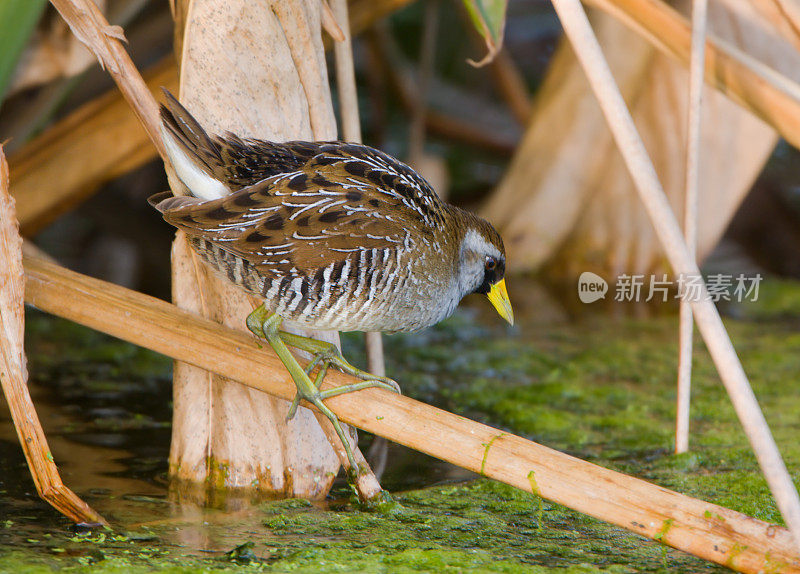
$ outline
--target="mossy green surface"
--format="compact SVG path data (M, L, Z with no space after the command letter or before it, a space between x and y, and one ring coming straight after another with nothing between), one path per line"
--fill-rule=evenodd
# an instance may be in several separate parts
M151 536L99 533L71 536L60 532L18 543L0 553L0 567L33 572L65 567L75 571L110 572L159 570L170 572L249 570L276 572L462 572L543 573L557 570L575 573L661 571L666 567L689 571L715 571L713 567L686 555L643 540L624 531L547 502L540 504L535 496L483 478L464 484L439 486L396 495L394 505L384 513L365 512L351 505L323 508L296 499L261 505L256 523L252 514L246 524L216 524L213 518L203 530L213 537L215 529L233 529L239 545L227 552L215 551L207 559L200 556L197 548L181 549L175 545L176 529L193 527L176 523L166 529L163 524L153 524L146 530Z
M35 314L30 316L29 349L37 404L61 416L65 424L45 424L52 436L84 445L117 449L124 468L104 473L102 467L78 484L69 481L80 460L70 459L70 449L53 449L69 484L115 522L116 531L77 536L34 496L17 447L8 440L0 441L3 468L14 469L0 479L0 572L78 571L133 572L265 571L270 572L716 572L724 569L504 485L460 474L423 456L395 447L384 484L394 490L394 503L380 512L361 510L344 496L319 505L296 500L261 503L250 508L188 512L169 497L165 475L169 430L169 360L60 321ZM672 455L678 322L674 314L634 319L592 313L570 322L537 319L536 312L518 312L520 328L506 330L478 302L428 333L388 337L389 368L410 395L580 457L773 522L782 522L716 371L701 343L696 350L692 407L692 452L681 456ZM728 307L727 325L791 473L800 478L800 352L800 285L765 280L759 302ZM348 335L345 346L357 356L361 340ZM93 490L92 478L103 477L104 490Z

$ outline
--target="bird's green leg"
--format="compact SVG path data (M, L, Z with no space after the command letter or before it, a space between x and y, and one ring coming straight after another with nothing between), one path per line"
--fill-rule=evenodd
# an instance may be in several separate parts
M355 367L344 358L336 345L311 338L276 329L280 324L280 318L275 329L277 334L285 344L314 355L305 370L306 375L310 375L314 368L321 363L327 367L331 365L343 372L364 380L364 383L357 383L343 386L323 392L332 396L373 387L383 388L390 391L400 393L399 385L393 380L387 377L375 375ZM275 316L262 304L247 317L246 322L249 330L259 337L267 338L262 327ZM318 389L324 377L324 371L321 378L318 373L316 384Z
M328 396L373 387L377 387L400 393L399 385L393 380L387 377L375 375L355 367L344 358L337 346L332 343L325 342L283 331L279 331L279 336L287 345L313 354L314 358L309 365L309 372L319 363L333 366L343 372L364 380L364 383L358 383L338 388L345 389ZM328 392L339 390L334 389Z
M327 372L327 365L323 365L317 374L314 381L314 385L318 391ZM299 392L293 400L287 414L287 420L293 418L301 399ZM308 377L313 369L313 363L312 363L304 369L306 374Z
M316 382L312 382L308 374L299 364L279 335L278 328L282 320L278 315L270 315L263 305L250 314L246 321L247 326L254 334L267 340L283 363L292 377L297 389L297 393L286 419L291 418L295 413L300 400L303 399L314 405L318 410L330 420L346 452L350 466L353 470L358 468L347 436L338 418L323 402L327 398L341 393L330 393L330 391L319 391L318 387L321 383L327 368L320 369ZM331 389L336 392L345 387Z

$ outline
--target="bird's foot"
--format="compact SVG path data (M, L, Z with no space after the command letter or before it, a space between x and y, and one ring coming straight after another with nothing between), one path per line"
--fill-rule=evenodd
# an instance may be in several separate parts
M339 387L331 390L346 389L335 394L342 394L362 389L376 387L401 394L400 386L393 380L387 377L376 375L355 367L345 359L337 346L332 343L317 340L279 330L278 335L287 345L313 354L313 358L308 364L305 370L308 375L319 365L326 369L331 366L347 374L363 380L365 383L356 383Z
M289 333L278 331L278 336L288 345L314 353L314 357L303 370L308 377L318 365L319 367L314 383L315 387L319 389L327 373L329 367L333 366L343 372L362 379L362 382L345 385L323 391L318 391L319 396L325 399L347 393L376 387L400 394L399 385L391 379L374 375L353 366L344 358L338 348L333 344ZM291 405L288 417L293 416L302 397L298 393Z
M358 468L350 443L350 439L346 434L337 415L324 404L325 399L340 393L331 393L341 388L341 387L327 391L320 391L319 386L324 378L327 367L322 367L313 382L295 361L295 363L300 371L298 375L302 382L298 384L298 379L295 379L297 392L291 404L286 416L287 421L293 418L302 399L316 407L331 423L340 440L348 458L350 471L355 472ZM290 370L294 379L296 374Z

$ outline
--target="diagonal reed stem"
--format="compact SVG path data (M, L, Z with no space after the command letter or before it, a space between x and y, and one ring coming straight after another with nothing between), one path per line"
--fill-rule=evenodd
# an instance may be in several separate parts
M579 0L554 0L553 4L576 54L586 73L641 198L675 273L687 277L699 276L700 272L683 239L679 225L672 211L654 168L614 79L584 10ZM800 550L800 499L751 388L749 382L716 308L708 295L705 285L701 283L701 297L691 303L698 327L703 337L783 517L794 537L796 545Z
M693 0L692 29L692 50L691 54L688 107L684 212L684 231L687 247L693 258L696 258L697 244L697 218L699 187L700 146L705 53L705 37L707 25L708 0ZM693 319L690 303L681 297L679 325L679 355L676 418L676 435L675 452L680 453L688 451L689 441L691 382L693 346Z
M370 389L331 398L325 403L345 422L404 445L535 494L674 547L743 572L769 571L779 565L782 571L800 573L800 557L787 530L575 458L524 439L387 391ZM295 385L273 352L259 345L252 335L229 329L155 298L79 274L30 255L24 261L27 282L26 301L43 310L222 375L289 401L294 395ZM323 388L359 381L333 370L327 376ZM263 377L264 372L280 373L274 377Z

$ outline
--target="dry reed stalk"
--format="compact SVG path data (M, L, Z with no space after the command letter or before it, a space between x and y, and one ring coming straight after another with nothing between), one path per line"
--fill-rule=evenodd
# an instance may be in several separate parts
M227 2L224 6L210 2L196 2L176 7L190 12L178 19L184 23L181 60L181 99L212 132L228 129L243 135L280 141L288 139L335 139L335 125L328 88L319 25L325 14L324 6L299 2L256 7L246 2ZM302 409L291 422L283 421L289 404L259 394L188 365L178 364L175 378L176 404L171 467L186 480L200 481L211 469L203 462L210 459L224 461L227 471L226 484L248 484L252 475L259 476L259 488L296 496L317 497L325 495L341 462L348 459L329 421L318 413ZM243 319L260 301L244 296L234 287L206 273L179 238L174 247L175 283L183 286L176 292L176 301L231 326L244 327ZM355 453L363 470L355 481L361 500L372 500L382 492L375 476L370 473L362 454ZM303 332L308 335L339 344L337 334ZM260 29L259 35L241 35L241 28ZM266 64L252 57L256 54L270 54ZM232 407L239 413L235 420L226 414ZM324 447L327 437L333 450ZM191 431L201 426L202 432Z
M776 7L781 15L785 17L795 36L800 38L800 5L791 0L771 0L771 1ZM770 2L770 0L758 0L757 4L764 2Z
M0 144L0 384L5 395L16 431L38 493L46 501L67 517L78 523L106 523L104 519L69 489L62 482L32 401L27 385L26 357L24 351L24 301L25 281L22 260L22 239L19 233L15 210L14 201L9 192L9 182L8 167Z
M684 234L689 252L696 260L697 244L697 219L699 190L700 148L705 52L705 38L707 26L708 0L693 0L689 95L687 122L687 133L684 214ZM693 347L693 321L691 307L686 300L681 300L679 322L679 354L676 417L676 428L675 451L680 454L688 451L689 443L691 383Z
M359 448L355 440L351 441L351 445L358 471L353 472L346 452L330 420L315 409L311 409L313 413L346 473L348 474L359 499L362 503L369 504L380 502L384 492L376 475L370 467L369 463Z
M322 41L317 31L312 30L308 14L301 3L277 0L272 2L271 7L281 24L308 104L308 113L311 130L316 139L324 139L323 134L331 131L335 132L335 122L332 118L332 108L324 55L317 45L317 40Z
M707 81L734 101L769 124L794 146L800 148L800 86L793 80L756 60L730 44L708 34L706 42L705 77ZM691 24L671 7L659 0L587 0L588 3L607 12L641 35L661 51L685 64L689 63L691 51Z
M569 39L596 95L607 121L674 272L685 277L700 276L700 272L682 237L679 225L671 209L648 155L610 70L584 10L578 0L554 0L554 6ZM791 478L782 459L737 355L716 308L708 295L705 285L701 283L701 297L691 305L699 328L782 515L794 537L796 546L800 549L800 500Z
M321 0L322 14L322 24L323 28L336 43L349 42L348 31L347 33L342 29L337 21L337 17L326 0ZM342 22L347 22L347 12L346 5L342 18L340 18Z
M9 158L10 169L14 176L14 193L22 233L27 236L34 234L93 193L102 184L148 162L158 154L150 142L150 138L117 90L113 90L83 105L27 144ZM149 90L155 94L162 86L177 91L177 73L171 57L148 69L144 76Z
M791 535L785 528L760 521L731 510L677 493L647 482L594 465L513 435L396 394L375 388L334 397L325 402L346 422L441 459L540 496L695 555L742 572L800 572L800 556L794 548ZM24 258L27 281L26 301L38 308L130 342L216 372L283 399L292 398L296 388L277 357L251 335L222 326L160 300L74 272L33 257ZM339 386L356 380L342 373L330 371L324 386ZM275 377L264 377L263 372L280 373Z
M337 89L339 98L339 105L341 120L341 130L340 135L344 141L362 143L362 138L352 46L352 36L350 30L347 0L332 0L332 17L340 23L338 27L342 34L342 39L334 45L334 51ZM384 350L382 337L379 332L368 332L364 334L368 371L379 376L386 376ZM375 485L379 484L377 476L382 475L383 468L379 468L370 476L375 477ZM347 468L347 464L343 461L343 465Z
M103 68L107 70L115 81L162 157L166 158L159 132L158 106L151 93L122 44L125 40L122 27L110 25L94 3L90 0L50 0L67 23L75 36L94 53Z
M800 5L794 0L721 0L721 5L735 9L752 11L758 14L771 25L773 33L783 38L796 49L800 49Z
M350 20L349 25L353 35L358 35L370 27L377 21L409 4L412 0L353 0L349 6ZM192 0L169 0L172 13L175 20L174 53L179 56L183 50L183 35L188 7ZM327 2L322 2L322 23L324 28L334 41L339 41L341 29L338 22L329 20L332 13ZM326 43L326 48L331 47Z
M430 85L434 70L437 37L439 29L439 15L440 11L439 0L425 0L424 5L422 38L420 43L418 60L410 118L408 141L408 160L411 165L419 170L421 164L425 158L426 120ZM441 194L445 190L437 189L437 193Z
M340 102L341 126L341 136L343 140L362 144L362 139L352 47L352 39L349 23L348 8L346 0L332 0L332 14L342 34L342 39L334 45L335 68L337 89Z
M340 105L341 125L341 137L346 141L362 143L362 139L352 46L352 36L350 30L347 0L332 0L332 15L338 23L338 27L342 34L342 40L337 42L334 46L336 81ZM365 333L365 340L368 370L376 375L385 376L386 372L382 339L380 333Z

